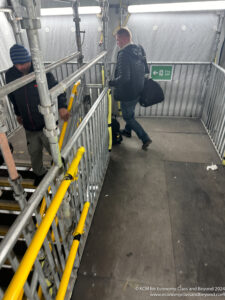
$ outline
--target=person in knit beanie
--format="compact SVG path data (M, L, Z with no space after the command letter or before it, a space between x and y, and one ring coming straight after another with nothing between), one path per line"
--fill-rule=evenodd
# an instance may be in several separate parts
M44 135L43 130L45 124L43 115L39 111L38 107L40 104L40 99L38 91L38 86L36 80L35 80L9 94L9 98L13 105L15 113L17 117L17 121L24 127L26 135L28 151L30 156L33 170L36 177L34 184L36 187L45 175L47 171L43 165L43 147L51 154L48 138ZM13 65L6 73L6 84L20 78L34 71L30 54L28 50L21 45L16 44L11 47L9 52ZM66 121L69 119L69 113L67 109L67 103L66 94L64 93L58 96L58 109L60 118ZM46 76L49 90L50 89L58 84L51 72L47 72Z
M15 44L10 49L10 57L12 61L13 65L15 65L16 68L25 75L28 74L29 71L31 66L31 57L27 49L21 45Z

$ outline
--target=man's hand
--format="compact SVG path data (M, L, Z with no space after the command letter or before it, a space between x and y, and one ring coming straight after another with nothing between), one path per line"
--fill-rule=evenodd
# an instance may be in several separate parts
M17 117L17 122L21 125L23 125L23 121L21 116L17 116L16 119Z
M69 121L68 120L70 116L70 114L66 108L60 108L59 111L60 118L65 121Z

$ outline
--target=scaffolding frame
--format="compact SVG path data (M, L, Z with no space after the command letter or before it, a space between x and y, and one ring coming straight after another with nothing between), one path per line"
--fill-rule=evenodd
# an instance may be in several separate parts
M98 153L98 148L94 144L92 152L87 154L89 158L85 160L86 167L84 169L84 163L80 164L83 171L87 166L93 182L95 182L95 175L98 183L94 184L87 183L90 190L87 195L95 200L92 204L88 226L90 227L91 222L107 167L109 159L108 148L106 144L108 140L107 135L108 130L107 127L103 130L103 120L100 118L104 115L107 116L107 87L100 95L89 112L89 116L78 128L75 135L68 145L66 144L61 155L58 144L58 135L59 131L55 121L55 114L56 110L55 103L57 96L63 92L77 80L83 76L83 84L85 87L85 80L84 76L87 71L98 62L105 57L107 53L106 48L98 56L91 60L86 64L83 63L81 44L78 48L80 50L58 61L51 64L45 68L42 55L39 39L38 30L41 26L34 0L22 0L21 4L26 11L26 16L21 19L21 28L26 29L29 44L34 68L34 72L0 88L0 99L19 88L36 79L40 98L40 102L39 111L43 114L45 123L44 133L48 138L50 144L52 157L54 164L45 178L27 204L21 203L22 212L17 219L0 245L1 251L1 259L0 266L2 266L6 258L9 258L14 271L18 268L19 263L12 251L12 249L22 232L28 246L31 240L34 229L34 223L29 221L34 212L39 224L41 220L37 208L44 194L48 207L50 204L50 197L47 192L50 184L52 188L52 195L56 192L58 183L54 179L61 176L65 165L69 163L74 148L82 142L77 138L80 134L87 148L92 147L89 143L88 138L93 141L100 138L96 135L94 127L104 133L105 138ZM47 72L78 57L78 63L81 61L79 69L74 72L67 78L58 83L53 89L48 90L46 75ZM35 269L30 287L27 282L24 287L24 291L29 298L36 299L40 299L35 287L40 283L43 293L46 299L51 299L46 281L46 275L38 259L35 263ZM55 288L58 288L60 275L54 272L52 268L53 263L49 247L49 243L46 238L44 242L44 247L52 276L56 285ZM76 38L78 42L80 38L78 6L80 1L71 1L74 9L74 17L77 21ZM60 244L59 233L58 235L56 225L54 222L52 226L54 232L62 266L65 265L65 261L59 248ZM81 208L85 196L82 191L83 179L78 184L79 188L80 200L79 198ZM59 223L61 237L65 242L64 221L60 220ZM74 273L75 267L71 276L70 287L68 293L72 294L72 287L75 281L76 277ZM26 198L23 189L18 189L23 192L15 199L20 202ZM93 165L94 159L97 163L96 170L91 171L92 165L87 165L90 159ZM101 126L98 125L97 118L93 123L92 118L96 111ZM68 249L69 245L63 244L66 257L68 254ZM13 9L19 5L18 1L12 0ZM83 249L87 236L86 234L81 243L81 249ZM100 161L100 151L103 155L104 148L104 160ZM21 188L21 179L18 177L19 188ZM15 40L20 43L19 36L19 32ZM87 123L89 128L93 128L91 132L88 132ZM79 263L83 250L82 250L77 263ZM20 23L20 18L17 20L19 29ZM0 297L4 294L0 288ZM87 134L87 140L84 139L84 134ZM62 163L62 157L64 157L64 166ZM104 24L103 28L108 28ZM94 153L95 157L91 157ZM101 7L104 9L105 5Z

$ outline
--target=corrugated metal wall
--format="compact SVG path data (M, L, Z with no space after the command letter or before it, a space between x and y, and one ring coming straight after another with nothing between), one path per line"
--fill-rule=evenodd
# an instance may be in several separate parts
M205 64L191 63L178 63L174 64L169 64L173 66L173 76L172 81L167 81L159 82L164 92L165 100L160 104L145 108L137 104L136 111L136 116L165 116L199 118L201 117L204 104L204 95L206 84L206 80L209 70L210 64L206 63Z

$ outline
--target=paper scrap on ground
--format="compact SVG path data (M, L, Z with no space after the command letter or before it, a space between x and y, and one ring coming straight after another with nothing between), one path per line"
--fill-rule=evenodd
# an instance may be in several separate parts
M207 167L206 169L208 170L206 171L211 170L213 171L218 169L218 166L213 164L208 166Z

